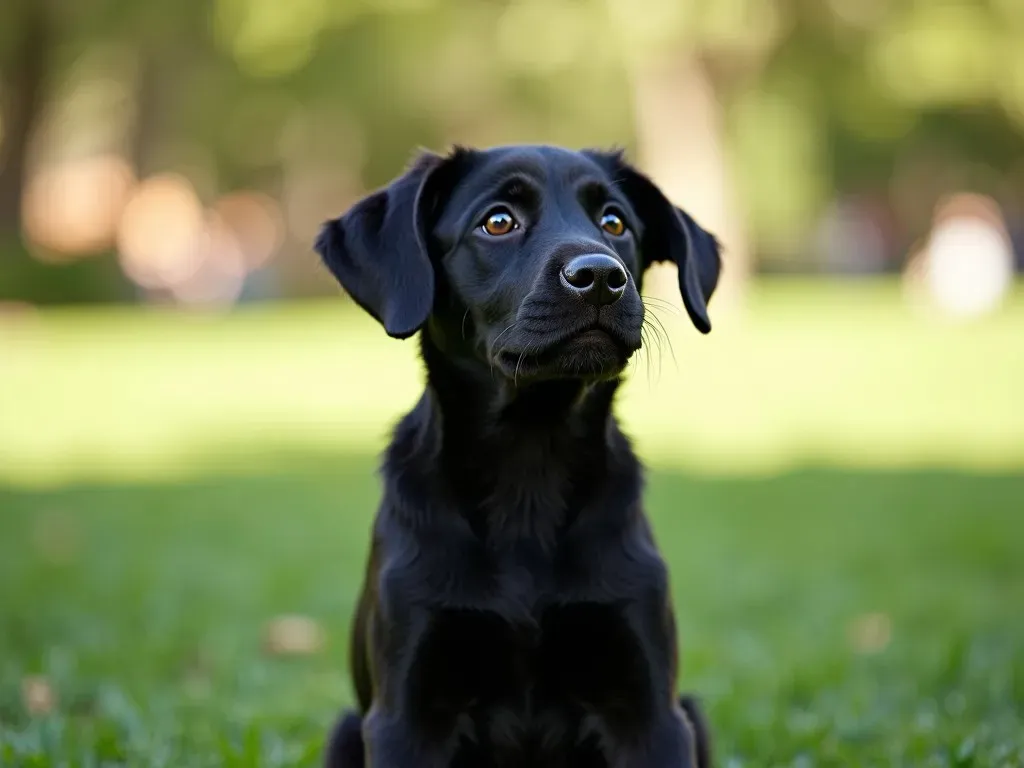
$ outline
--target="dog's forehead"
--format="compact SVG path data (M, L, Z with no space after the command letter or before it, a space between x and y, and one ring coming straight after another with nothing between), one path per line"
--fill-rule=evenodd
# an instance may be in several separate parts
M584 153L565 148L547 145L508 145L473 151L472 161L453 191L452 199L477 195L514 174L531 180L541 187L570 187L584 180L600 181L608 184L612 183L605 170Z

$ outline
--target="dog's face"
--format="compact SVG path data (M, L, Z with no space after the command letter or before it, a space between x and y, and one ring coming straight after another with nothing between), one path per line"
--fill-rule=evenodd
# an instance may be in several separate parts
M640 346L645 309L639 293L644 271L653 261L670 260L678 265L681 294L692 321L704 333L710 330L706 304L717 283L720 266L717 242L687 215L670 204L652 182L625 162L620 154L542 146L510 146L481 151L458 149L445 158L427 153L391 185L361 200L345 215L324 225L315 247L346 291L396 338L405 338L424 327L518 383L553 378L599 379L617 376Z

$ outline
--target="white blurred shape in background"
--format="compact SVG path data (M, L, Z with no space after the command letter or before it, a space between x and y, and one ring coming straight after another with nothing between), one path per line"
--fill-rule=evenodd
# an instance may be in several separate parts
M936 207L931 232L922 250L911 259L906 276L908 286L946 317L953 319L970 319L994 311L1008 292L1013 280L1013 249L999 205L990 197L972 193L958 193L942 200Z

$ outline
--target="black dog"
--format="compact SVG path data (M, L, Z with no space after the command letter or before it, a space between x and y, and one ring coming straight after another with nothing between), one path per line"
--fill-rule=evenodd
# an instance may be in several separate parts
M416 406L398 424L383 462L384 497L376 519L365 581L354 623L351 663L360 712L343 716L328 744L327 764L333 768L489 768L493 766L588 768L672 768L709 765L708 733L692 698L676 698L677 650L667 571L641 507L642 469L612 414L613 397L628 360L641 346L645 309L639 292L644 269L655 260L674 261L686 310L700 332L710 331L706 303L718 283L719 244L616 152L573 151L552 147L516 146L479 151L457 148L444 158L427 152L391 185L362 199L345 215L324 225L315 248L344 289L396 339L419 333L428 386Z

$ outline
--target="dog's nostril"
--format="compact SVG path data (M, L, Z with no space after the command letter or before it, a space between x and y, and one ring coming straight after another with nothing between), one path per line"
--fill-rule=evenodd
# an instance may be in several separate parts
M570 263L563 271L566 281L572 286L576 288L584 289L593 285L594 281L594 273L592 269L584 267L573 269Z
M611 270L607 279L607 284L611 289L616 290L623 288L627 282L627 277L625 271L621 268L616 268L618 269Z

